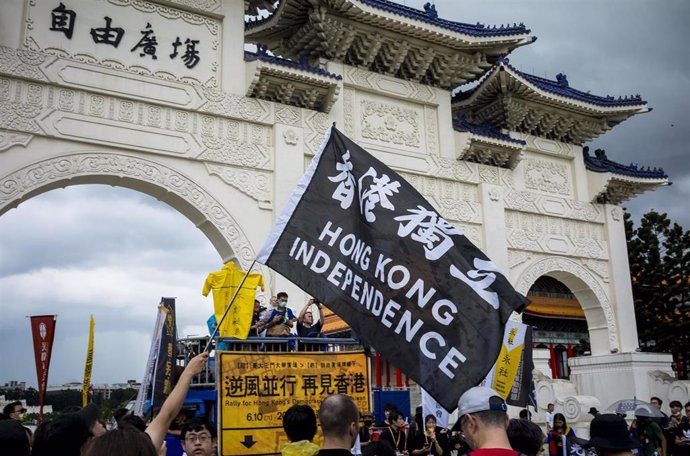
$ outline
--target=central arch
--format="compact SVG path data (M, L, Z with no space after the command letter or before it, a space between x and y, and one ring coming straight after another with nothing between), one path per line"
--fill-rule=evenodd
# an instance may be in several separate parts
M545 275L557 279L569 288L579 301L584 311L590 336L592 354L597 355L618 352L619 348L615 317L606 291L593 275L583 266L568 258L552 258L542 259L531 265L521 274L516 286L516 290L525 295L538 278Z
M235 219L206 189L181 172L161 163L122 153L106 153L94 150L63 155L36 162L0 177L0 215L17 206L23 201L53 189L80 184L104 184L136 190L154 197L168 204L192 221L206 236L220 255L223 263L235 259L244 270L249 267L256 255L248 239Z

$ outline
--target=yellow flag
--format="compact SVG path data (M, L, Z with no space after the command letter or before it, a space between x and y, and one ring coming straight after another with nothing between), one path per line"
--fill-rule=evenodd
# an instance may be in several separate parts
M505 399L507 399L511 391L520 363L524 346L526 325L512 321L508 321L505 332L502 346L494 368L494 375L491 387Z
M224 337L231 337L241 339L247 339L253 314L254 301L257 287L264 289L263 275L256 273L249 273L246 278L219 330L219 336ZM220 322L222 316L244 277L246 273L235 266L233 262L228 262L221 270L210 273L207 278L202 291L202 295L206 296L213 289L214 309L216 320Z
M82 392L82 406L85 407L88 401L88 393L91 383L91 378L93 359L94 328L95 322L92 314L90 320L90 325L89 336L86 360L85 365L83 385Z

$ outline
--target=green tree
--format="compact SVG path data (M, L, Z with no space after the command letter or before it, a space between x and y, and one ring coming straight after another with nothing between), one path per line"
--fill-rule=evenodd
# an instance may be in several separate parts
M638 334L641 348L645 351L666 352L672 353L676 362L676 368L679 378L687 378L690 361L690 276L688 269L690 265L690 232L685 230L679 225L670 221L666 214L651 211L642 217L640 225L636 230L629 214L625 214L625 224Z

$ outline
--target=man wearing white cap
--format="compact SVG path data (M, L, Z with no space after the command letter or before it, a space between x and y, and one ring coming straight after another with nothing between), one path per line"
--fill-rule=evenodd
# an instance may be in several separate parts
M458 413L461 429L467 442L473 450L469 456L518 456L519 452L512 449L509 442L506 431L509 424L509 418L507 414L507 405L497 392L487 387L474 387L465 392L458 401Z

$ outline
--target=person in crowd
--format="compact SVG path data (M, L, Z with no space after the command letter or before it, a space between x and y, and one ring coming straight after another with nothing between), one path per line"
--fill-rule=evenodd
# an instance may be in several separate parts
M662 416L652 418L652 421L656 422L662 429L668 427L668 421L669 419L667 414L662 411L663 400L658 397L654 396L650 398L650 402L659 412Z
M522 409L519 413L519 418L522 419L529 420L531 421L532 416L531 412L527 409Z
M540 453L545 437L540 427L532 421L520 418L522 419L511 419L507 429L507 434L510 445L513 449L527 456L536 456Z
M176 417L170 425L167 433L165 439L167 449L166 456L182 456L184 452L181 440L181 428L188 419L188 417L184 410L180 410Z
M318 416L324 438L324 444L317 454L319 456L352 456L350 451L356 440L358 432L359 412L353 399L349 396L345 395L335 394L328 397L322 401L319 409Z
M639 449L640 456L667 456L667 449L666 440L663 434L661 427L649 417L636 413L635 417L634 426L631 426L631 433L633 437L638 439L641 445Z
M625 419L616 414L599 414L591 421L590 428L590 439L584 446L594 448L598 456L633 456L633 450L639 448L639 443L630 437Z
M121 418L118 422L118 428L127 426L132 427L144 433L146 429L146 425L143 419L139 416L131 414L127 414Z
M64 413L50 420L44 421L35 431L32 453L35 456L52 456L58 454L65 456L79 456L82 446L92 438L101 436L106 432L105 428L99 420L100 409L92 403L77 411Z
M122 426L89 441L84 446L81 452L81 456L159 456L151 440L146 434L130 426Z
M273 310L270 315L266 324L267 330L266 335L270 337L285 337L289 336L293 323L297 320L291 309L287 307L288 303L288 295L284 292L279 292L277 298L278 308Z
M384 407L384 420L376 424L376 427L385 428L386 428L390 425L389 418L389 414L394 411L397 411L397 406L394 404L390 403L386 403Z
M509 422L506 403L497 392L487 387L473 387L466 391L460 398L458 404L458 415L461 429L465 439L472 449L469 456L518 456L519 453L511 448L506 432Z
M0 420L0 454L4 454L16 456L29 456L31 453L31 448L30 441L25 429L18 420L12 419L8 418Z
M268 319L269 313L266 307L261 306L260 301L255 298L249 337L265 337L266 327L266 320Z
M4 406L3 410L3 414L9 417L9 419L15 420L21 422L22 420L22 416L25 412L26 414L26 410L23 406L21 401L15 401L11 402Z
M569 427L563 414L559 413L555 413L553 419L553 428L547 433L546 442L549 447L549 456L564 456L567 448L566 439L569 438L575 437L574 431Z
M445 428L437 427L437 422L434 415L430 414L424 418L424 428L418 432L412 441L412 445L410 449L412 456L424 456L429 455L438 456L442 456L448 443L447 434L448 432Z
M588 414L592 415L592 417L595 417L599 415L600 413L597 409L596 407L590 407Z
M547 427L547 432L553 429L554 423L554 411L555 407L553 403L549 403L547 406L547 410L545 413L545 420Z
M299 337L303 337L318 338L320 335L323 323L324 317L321 303L317 299L313 298L308 301L308 302L301 310L297 318L297 333ZM312 311L310 309L312 305L316 306L319 313L319 319L315 324Z
M388 414L388 420L390 424L383 432L380 437L380 441L386 441L391 444L398 454L407 454L408 452L406 443L405 426L405 422L402 415L397 411L393 411Z
M420 405L415 408L415 413L413 419L407 428L407 442L406 444L408 449L414 448L414 444L415 445L418 438L418 433L423 432L424 428L423 407Z
M362 425L359 430L359 434L360 446L363 448L367 446L371 441L372 428L374 423L374 416L372 412L367 411L362 414Z
M396 452L388 442L382 441L375 441L366 446L363 450L362 456L396 456Z
M217 435L215 426L211 426L208 422L199 418L195 418L186 421L181 430L181 438L184 451L186 455L193 456L212 456L216 453L217 441Z
M295 404L288 409L283 415L283 428L290 442L283 447L281 451L283 456L311 456L319 451L319 446L312 442L317 430L316 415L314 411L309 405L299 404Z
M673 456L690 456L690 402L687 402L684 407L687 416L682 417L678 420L678 424L675 429L675 433L674 437L675 441Z
M160 449L171 423L178 414L181 409L192 380L194 376L202 372L209 357L208 353L204 352L191 359L184 369L175 386L164 402L159 413L148 426L145 431L150 437L156 450ZM183 432L181 437L183 440Z

